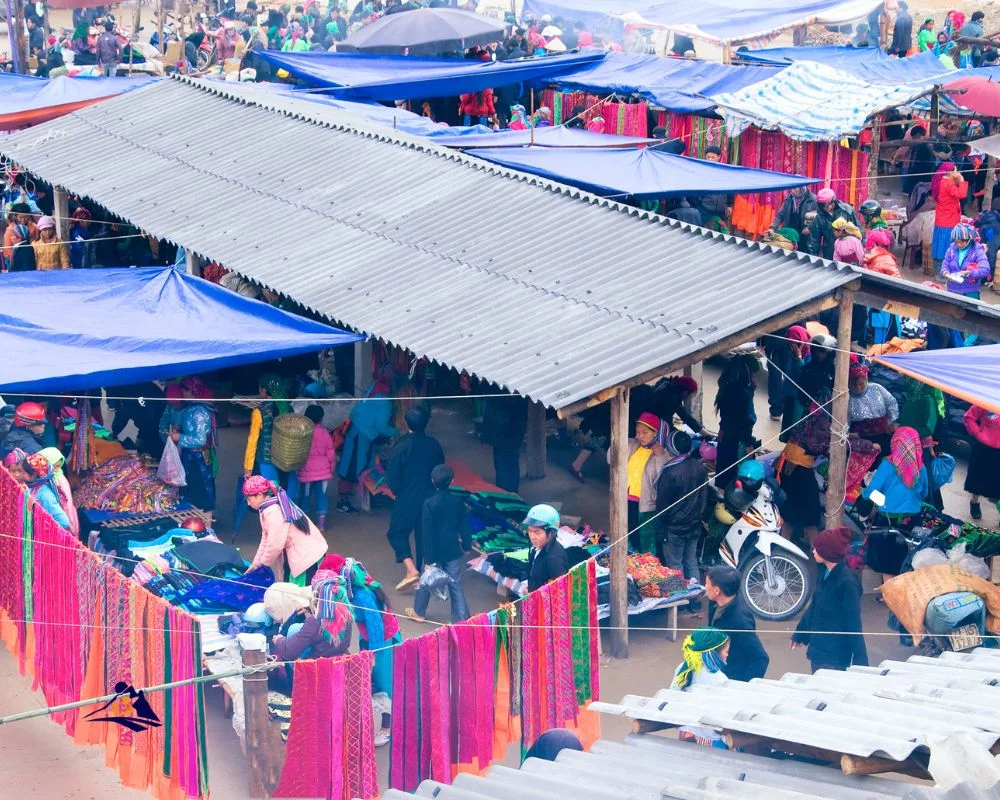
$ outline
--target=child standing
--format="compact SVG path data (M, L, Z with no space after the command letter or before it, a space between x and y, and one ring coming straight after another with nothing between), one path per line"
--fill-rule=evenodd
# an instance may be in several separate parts
M299 490L298 504L308 513L312 512L311 504L314 499L317 518L317 527L322 531L326 530L327 517L329 510L328 487L334 473L335 465L335 451L331 435L322 424L323 410L319 405L309 405L305 411L305 416L315 423L309 454L306 463L298 470Z
M451 605L451 621L455 623L469 618L469 610L461 585L461 577L464 553L471 548L471 529L468 519L468 511L462 498L447 491L454 477L453 469L441 463L432 470L431 479L436 494L424 501L422 512L422 536L423 560L425 567L436 565L449 575L447 587ZM414 608L406 608L407 615L419 621L423 621L431 595L431 588L419 584L414 597Z

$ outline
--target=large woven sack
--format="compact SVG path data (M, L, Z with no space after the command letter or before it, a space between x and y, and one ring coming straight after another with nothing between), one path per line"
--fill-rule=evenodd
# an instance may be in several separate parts
M271 448L271 461L276 468L285 472L296 471L304 465L309 454L315 424L305 416L295 413L288 413L277 416L273 422Z

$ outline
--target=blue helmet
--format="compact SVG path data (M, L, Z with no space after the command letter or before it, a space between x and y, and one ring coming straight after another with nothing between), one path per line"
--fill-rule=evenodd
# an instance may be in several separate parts
M764 481L765 477L765 470L762 464L755 460L751 459L747 459L739 464L736 477L740 480L750 483L760 483Z
M558 511L550 505L544 504L540 504L532 507L528 512L523 522L524 526L541 528L553 531L558 530L560 523L560 516Z

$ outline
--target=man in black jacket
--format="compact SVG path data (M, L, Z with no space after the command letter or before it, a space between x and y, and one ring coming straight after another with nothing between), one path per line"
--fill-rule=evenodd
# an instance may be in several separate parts
M843 561L852 538L849 531L844 525L820 532L813 544L813 556L819 566L819 579L810 606L799 622L792 640L792 647L807 646L807 655L813 672L823 669L845 670L852 665L868 666L868 659L862 628L860 602L863 592L860 577Z
M549 582L567 573L569 569L568 555L556 537L560 522L559 513L551 505L539 504L531 508L523 523L527 528L529 539L532 545L528 562L528 589L533 592Z
M789 228L800 233L799 250L808 252L811 241L811 230L806 221L807 215L816 213L818 209L816 195L804 187L791 188L781 205L770 228L776 230L783 228Z
M482 426L482 440L492 446L495 472L495 481L497 486L512 493L518 493L519 489L520 466L519 459L520 449L527 427L528 400L521 395L507 395L499 397L490 397L486 401Z
M730 638L730 649L724 670L727 677L731 679L745 681L764 677L769 663L769 658L756 632L755 618L745 606L739 594L741 575L737 570L727 565L711 567L705 578L706 594L710 601L708 619L708 624L726 632Z
M657 478L656 489L656 509L658 513L657 521L665 539L666 565L672 569L681 570L687 579L700 579L697 554L697 548L707 501L707 472L700 459L690 457L692 442L689 435L679 430L673 430L667 435L664 447L669 459ZM696 610L699 605L692 603L691 610Z
M404 418L411 433L402 439L394 449L386 473L386 480L395 497L395 503L386 535L394 551L397 563L405 564L407 573L397 586L397 592L409 588L418 582L420 574L410 547L410 532L414 531L417 557L422 558L421 532L423 503L434 493L431 475L434 468L445 461L443 450L437 440L426 435L425 431L431 413L423 406L417 406L407 411Z

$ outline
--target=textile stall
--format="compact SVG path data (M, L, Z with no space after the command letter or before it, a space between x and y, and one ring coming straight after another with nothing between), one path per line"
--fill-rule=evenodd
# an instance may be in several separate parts
M586 707L599 697L598 650L595 561L590 560L516 603L404 642L397 650L394 668L394 705L390 768L390 787L413 792L425 777L447 783L463 772L481 773L506 754L509 745L520 739L523 754L547 728L565 727L577 732L586 748L599 736L599 719Z
M552 124L556 126L573 116L573 108L578 105L582 105L588 110L583 114L584 121L589 122L596 117L601 117L604 121L603 133L639 137L648 137L647 118L648 104L644 101L635 102L605 101L606 96L582 92L561 92L551 89L545 89L541 94L541 106L546 106L552 110Z
M136 689L201 676L200 635L197 620L130 581L58 526L5 470L0 470L0 573L0 637L8 650L17 656L21 673L33 676L33 688L41 689L50 707L122 691L124 686ZM197 683L164 692L155 692L145 698L156 720L141 715L131 701L116 706L115 713L129 720L130 726L86 717L97 709L90 706L52 715L78 743L103 746L107 763L115 767L124 786L151 791L162 800L209 797L202 687Z

